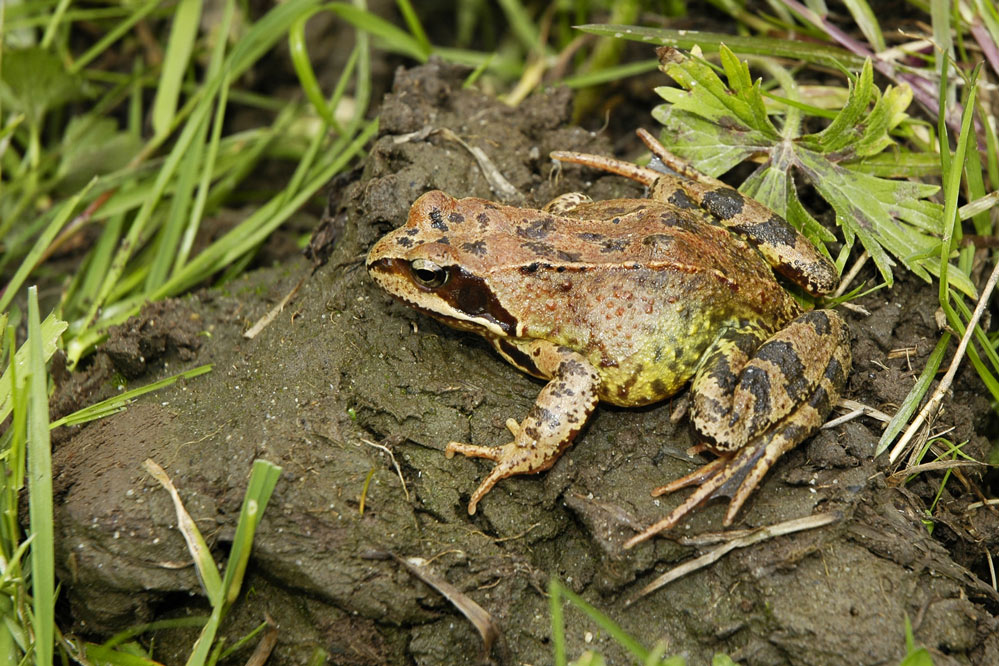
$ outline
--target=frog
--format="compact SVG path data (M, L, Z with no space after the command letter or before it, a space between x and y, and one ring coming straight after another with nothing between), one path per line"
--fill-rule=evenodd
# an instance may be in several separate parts
M679 524L689 513L712 498L730 498L723 524L729 526L776 460L810 437L823 423L844 389L851 367L849 328L834 309L805 309L774 274L816 298L833 292L839 280L835 265L779 214L671 154L652 134L640 128L637 135L673 174L605 156L563 151L550 153L559 163L574 163L631 178L647 187L647 197L593 201L583 193L566 193L537 209L507 205L480 198L455 198L438 189L424 193L412 204L406 223L379 239L367 254L366 267L374 282L400 302L451 327L480 335L511 365L546 382L524 418L505 422L513 440L498 447L450 441L444 454L486 459L495 464L469 498L468 515L503 478L549 470L575 439L600 402L637 408L666 400L689 385L689 417L699 441L695 449L715 454L713 461L651 492L656 496L693 486L696 490L667 515L623 543L627 549Z

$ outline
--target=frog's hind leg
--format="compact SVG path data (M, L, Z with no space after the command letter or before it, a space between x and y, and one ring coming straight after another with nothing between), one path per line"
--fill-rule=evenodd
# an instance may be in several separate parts
M670 152L651 134L643 129L638 129L637 135L660 161L681 177L663 173L652 188L651 197L682 207L696 207L707 211L724 226L746 237L766 259L775 270L813 295L829 294L837 287L839 276L832 262L818 251L810 241L782 217L763 204L745 195L723 182L700 172Z
M693 485L700 487L668 516L629 540L624 546L630 547L676 524L687 514L703 502L715 497L728 496L731 500L723 524L730 525L740 508L778 458L815 432L827 416L845 384L850 368L848 330L844 321L834 311L818 310L801 315L760 345L759 340L766 333L751 323L723 333L698 370L692 386L694 400L691 412L695 428L713 442L712 448L720 452L720 458L656 491L656 495Z

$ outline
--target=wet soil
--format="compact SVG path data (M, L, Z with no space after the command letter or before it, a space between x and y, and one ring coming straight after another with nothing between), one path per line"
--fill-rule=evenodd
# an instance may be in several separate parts
M384 553L430 561L427 568L484 607L502 632L489 659L506 664L550 664L553 652L546 586L553 575L648 646L660 641L700 665L722 651L747 664L896 663L903 656L905 619L939 664L999 664L997 596L985 582L985 552L996 547L999 521L987 509L967 509L975 494L952 479L944 491L932 537L923 522L941 477L928 473L906 486L890 479L883 459L871 459L881 425L865 417L822 432L779 461L733 526L754 527L832 510L842 517L831 525L742 548L630 605L625 602L660 573L702 551L677 539L720 529L725 503L708 505L667 536L624 552L621 542L680 502L680 496L651 500L648 490L690 471L696 463L685 452L695 441L682 411L683 398L640 410L600 407L584 433L548 473L503 481L469 518L465 503L492 463L443 457L448 440L502 444L506 418L525 414L542 385L502 361L478 338L449 329L396 303L372 284L363 268L364 253L376 238L404 221L410 202L434 187L458 196L497 197L469 152L438 130L447 129L484 152L530 206L537 206L563 191L584 190L596 199L637 195L632 183L570 167L555 175L547 154L556 148L610 154L610 137L569 126L570 96L564 89L538 95L514 110L460 85L465 73L435 63L399 73L381 112L381 132L362 171L332 184L330 217L320 249L330 260L315 270L303 258L250 274L234 284L157 306L118 331L95 359L91 378L63 382L66 399L142 376L142 382L208 362L213 372L139 400L126 411L70 432L55 449L58 563L71 630L87 637L106 636L145 620L207 612L169 497L141 468L148 457L164 467L220 562L226 557L252 461L262 457L284 468L257 535L243 594L223 628L230 643L270 614L280 629L272 664L303 664L319 649L335 664L479 664L482 639L451 603ZM871 314L844 311L854 334L854 369L846 396L889 411L903 401L937 337L934 288L900 274L900 284L858 300ZM978 460L987 457L991 407L973 371L962 371L938 421ZM577 610L566 610L567 640L572 656L593 648L613 663L630 663L622 648ZM155 656L166 663L183 663L196 636L192 629L157 633ZM295 299L253 340L241 334L301 282ZM968 484L982 485L981 472L964 471Z

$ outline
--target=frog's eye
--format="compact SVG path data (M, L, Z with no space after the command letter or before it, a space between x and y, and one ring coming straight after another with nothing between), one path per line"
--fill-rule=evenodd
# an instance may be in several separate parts
M448 270L428 260L422 259L415 259L410 264L411 272L415 281L420 285L430 289L434 289L444 285L448 278Z

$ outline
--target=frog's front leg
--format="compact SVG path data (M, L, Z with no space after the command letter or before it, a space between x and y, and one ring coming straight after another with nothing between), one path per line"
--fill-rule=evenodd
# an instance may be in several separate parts
M522 422L518 425L512 419L508 420L508 427L514 436L513 441L503 446L493 447L454 442L448 444L445 452L448 459L457 453L467 456L486 458L498 463L472 495L468 507L468 514L475 514L477 504L500 480L514 475L536 473L550 468L572 441L596 406L598 399L599 376L595 368L581 355L569 349L541 340L514 343L505 340L496 343L497 348L509 361L533 374L551 378Z
M720 457L688 475L652 492L657 496L691 485L699 486L693 494L666 517L626 542L625 547L630 547L676 525L686 514L708 499L725 495L731 499L723 524L730 525L740 508L778 458L802 442L821 426L844 387L850 368L849 334L846 324L838 314L830 310L816 310L801 315L761 344L767 333L752 323L732 329L721 336L698 370L692 385L693 401L691 415L695 428L710 441L709 445Z

